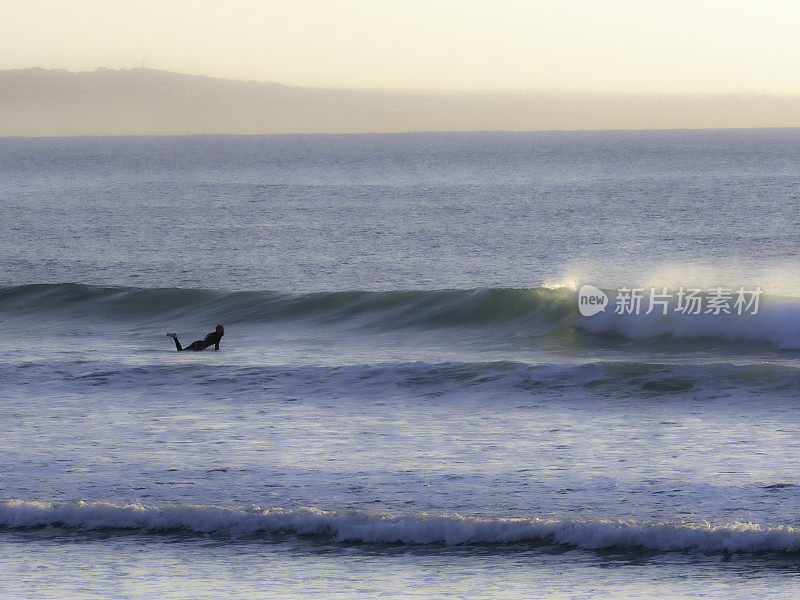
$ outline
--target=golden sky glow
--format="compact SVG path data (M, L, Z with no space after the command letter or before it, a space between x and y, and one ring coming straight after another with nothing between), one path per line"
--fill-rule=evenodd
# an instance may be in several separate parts
M147 67L188 73L317 87L463 89L534 89L613 92L738 93L800 94L800 4L795 0L674 0L560 0L556 1L512 0L300 0L282 1L264 0L0 0L0 69L39 67L89 71L101 66L113 68Z

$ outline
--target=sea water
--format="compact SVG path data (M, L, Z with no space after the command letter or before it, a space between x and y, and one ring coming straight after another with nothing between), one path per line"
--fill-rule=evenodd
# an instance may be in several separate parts
M426 134L305 136L0 139L0 339L0 595L4 598L562 598L796 597L800 584L800 278L797 271L800 240L800 130ZM681 314L673 300L668 314L616 314L622 287L674 291L695 286L706 301L716 287L763 292L756 314ZM174 331L186 345L220 324L226 327L219 352L179 353L165 333ZM606 312L582 317L576 292L583 283L596 286L610 297Z

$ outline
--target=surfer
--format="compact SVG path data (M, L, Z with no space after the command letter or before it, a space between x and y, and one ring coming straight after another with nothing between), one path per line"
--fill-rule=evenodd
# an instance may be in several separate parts
M217 325L215 331L210 333L202 340L196 340L186 347L182 347L177 337L177 333L167 333L166 336L173 338L178 351L190 350L193 351L202 351L214 344L214 350L219 350L219 346L221 338L224 334L224 327L221 325Z

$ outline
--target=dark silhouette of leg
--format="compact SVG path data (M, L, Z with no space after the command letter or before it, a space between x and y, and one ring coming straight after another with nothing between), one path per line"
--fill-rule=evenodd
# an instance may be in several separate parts
M181 345L175 333L167 333L166 335L169 337L173 338L174 341L176 346L177 351L181 351L184 350Z

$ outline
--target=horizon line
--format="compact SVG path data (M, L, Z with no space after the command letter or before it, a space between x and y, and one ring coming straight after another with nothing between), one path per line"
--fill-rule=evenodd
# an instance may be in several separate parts
M638 128L616 129L612 128L584 129L546 129L524 130L481 129L475 130L430 130L355 132L275 133L197 133L171 134L106 134L84 135L53 135L49 136L25 135L0 136L0 140L59 139L122 138L175 138L198 137L288 137L375 136L434 135L506 134L510 135L563 133L568 134L603 133L636 133L647 132L654 133L683 132L688 133L736 131L783 130L800 130L800 126L762 126L760 127L728 127Z

